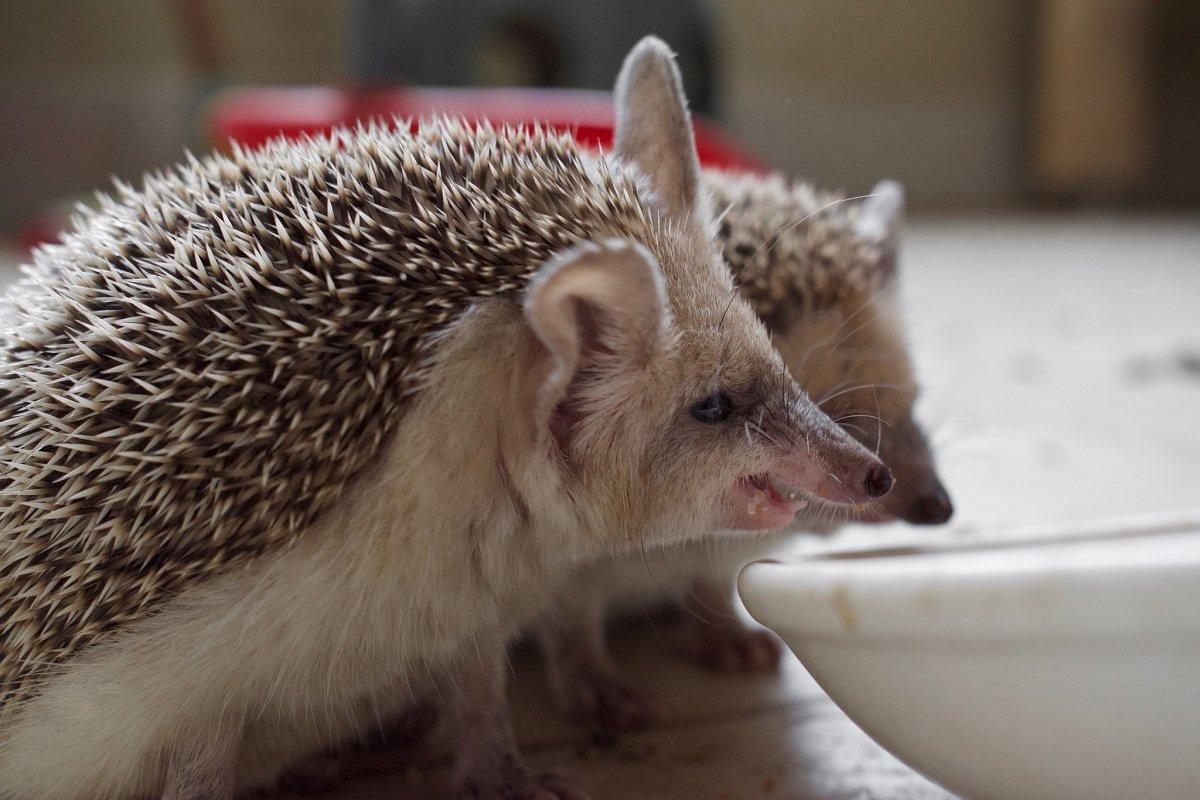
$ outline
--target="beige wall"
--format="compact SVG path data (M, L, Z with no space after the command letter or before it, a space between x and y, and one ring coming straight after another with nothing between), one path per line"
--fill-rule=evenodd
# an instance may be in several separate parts
M1005 203L1015 195L1017 136L1016 90L1021 5L1008 2L825 0L716 0L723 106L728 127L776 166L857 192L884 175L905 180L918 206ZM207 83L189 69L177 4L163 0L105 0L98 2L7 0L0 4L0 126L5 162L0 170L0 228L7 227L54 197L104 185L111 174L133 177L145 169L174 162L185 144L197 145L196 117ZM344 77L345 7L336 0L211 0L214 30L226 81L261 83L335 81Z
M866 0L714 0L720 50L722 102L728 127L776 166L854 191L864 190L883 175L904 180L918 208L1005 204L1017 195L1020 112L1018 97L1025 3L1006 0L878 2ZM55 197L104 185L112 174L133 178L144 169L175 162L183 145L198 143L195 121L210 82L190 70L177 3L164 0L2 0L0 8L0 133L4 162L0 167L0 228L7 227ZM210 0L224 80L240 82L336 82L345 76L346 10L341 0Z
M1022 3L925 0L919 2L747 0L722 0L717 6L723 34L722 58L726 71L721 93L729 125L775 165L852 191L867 190L880 176L901 179L920 204L931 207L1011 203L1018 190L1020 138L1020 76L1024 29Z
M0 4L0 147L0 229L11 227L55 198L105 187L112 175L131 178L150 168L169 165L180 158L184 146L203 146L195 121L210 83L191 69L183 42L183 23L175 3L164 0L3 0ZM222 0L209 3L226 79L247 82L307 82L339 79L343 72L344 37L342 3L329 0Z
M187 92L184 77L166 34L167 6L150 2L79 4L64 2L0 3L0 108L0 132L4 162L0 175L0 226L10 223L59 194L102 184L110 174L133 171L148 163L164 162L182 139L184 122L178 110Z

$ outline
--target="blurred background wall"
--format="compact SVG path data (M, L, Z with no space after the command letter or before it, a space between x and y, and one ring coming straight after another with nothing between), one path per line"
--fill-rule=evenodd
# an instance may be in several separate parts
M608 88L625 50L644 32L659 32L679 50L693 102L773 167L851 191L864 190L883 175L903 180L917 211L1095 205L1125 208L1197 207L1200 198L1200 5L1186 0L908 0L662 0L658 2L543 0L107 0L2 0L0 9L0 229L13 227L49 203L176 161L185 146L205 148L201 115L212 92L224 86L252 84L535 84Z

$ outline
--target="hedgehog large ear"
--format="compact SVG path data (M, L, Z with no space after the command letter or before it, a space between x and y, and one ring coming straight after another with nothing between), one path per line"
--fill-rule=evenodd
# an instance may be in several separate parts
M881 250L880 267L889 273L895 273L898 263L899 240L905 209L905 194L901 185L893 180L883 180L877 183L860 207L856 228L858 236L878 244Z
M639 167L648 177L655 191L672 212L682 215L689 213L696 201L699 191L700 172L693 131L680 76L673 53L663 41L648 35L636 45L626 58L616 82L615 91L616 115L615 154Z
M563 453L568 452L571 430L592 399L616 397L614 378L629 375L645 366L666 340L670 317L662 273L652 256L638 244L616 240L578 245L545 264L534 277L526 294L525 313L529 326L545 347L554 365L539 391L535 412L538 431L552 435Z

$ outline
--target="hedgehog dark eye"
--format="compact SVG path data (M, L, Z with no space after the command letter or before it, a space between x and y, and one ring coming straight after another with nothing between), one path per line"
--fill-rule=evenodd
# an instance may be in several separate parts
M725 392L719 391L706 397L693 405L690 409L691 416L704 423L714 423L722 421L728 418L733 409L733 402Z

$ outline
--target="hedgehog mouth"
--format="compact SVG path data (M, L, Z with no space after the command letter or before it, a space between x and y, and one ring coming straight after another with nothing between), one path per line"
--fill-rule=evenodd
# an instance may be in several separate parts
M746 529L770 529L785 526L793 520L795 513L807 507L810 502L810 495L774 473L765 472L746 476L738 480L735 489L735 501L738 506L738 527Z

